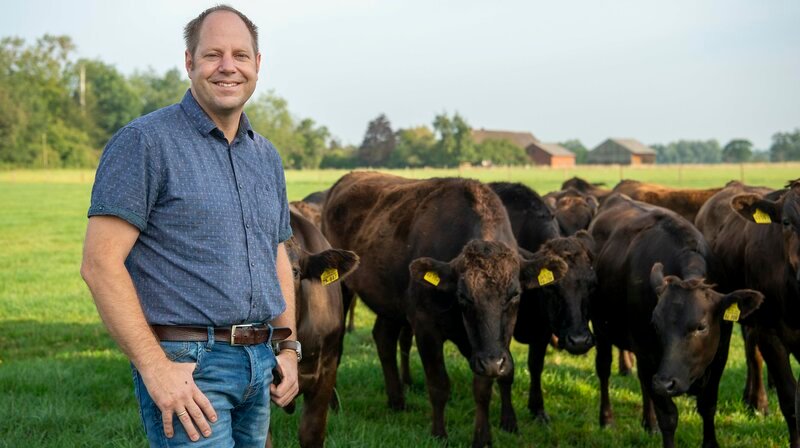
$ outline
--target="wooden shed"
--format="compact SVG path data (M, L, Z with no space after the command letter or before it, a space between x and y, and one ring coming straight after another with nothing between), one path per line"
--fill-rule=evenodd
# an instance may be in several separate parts
M649 147L634 139L629 139L609 138L588 153L587 161L591 164L616 164L629 165L654 164L656 159L656 151Z
M498 131L481 129L472 131L472 136L475 143L479 144L487 140L506 140L523 149L529 157L532 163L538 165L544 165L562 167L575 165L575 155L565 148L559 145L540 142L532 133L528 132Z
M554 167L574 167L576 158L575 154L559 144L553 143L545 143L537 142L530 145L526 148L528 156L533 160L536 165L546 165Z

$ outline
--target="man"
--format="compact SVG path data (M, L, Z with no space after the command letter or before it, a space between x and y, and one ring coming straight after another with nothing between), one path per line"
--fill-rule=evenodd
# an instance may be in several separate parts
M192 86L181 102L130 122L111 139L102 155L93 189L81 273L92 293L99 313L111 335L131 360L136 394L147 436L152 446L264 446L269 423L270 397L281 407L289 403L298 392L297 371L299 343L280 344L276 357L269 343L273 326L295 329L293 275L283 243L292 235L281 160L271 143L253 131L242 108L255 89L261 58L257 45L257 29L247 17L229 6L218 6L205 11L185 27L185 64ZM283 381L273 384L272 368L278 369Z

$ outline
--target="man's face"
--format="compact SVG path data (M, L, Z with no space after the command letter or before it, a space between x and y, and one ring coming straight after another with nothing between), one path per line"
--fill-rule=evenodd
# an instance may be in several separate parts
M255 53L251 36L245 24L236 14L225 11L218 11L207 16L200 29L198 45L193 56L187 49L185 56L186 69L191 80L191 89L195 98L201 106L214 120L238 117L247 101L255 90L261 55Z

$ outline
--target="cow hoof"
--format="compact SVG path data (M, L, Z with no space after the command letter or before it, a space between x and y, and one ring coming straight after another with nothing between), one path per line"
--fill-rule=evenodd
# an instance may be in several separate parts
M500 426L501 430L511 433L518 433L518 426L516 418L505 418L501 417Z
M549 424L551 420L548 414L543 410L539 411L534 413L534 421L535 421L541 424L547 425Z
M643 428L647 433L652 434L657 434L661 431L660 430L657 423L656 422L642 421L641 424Z

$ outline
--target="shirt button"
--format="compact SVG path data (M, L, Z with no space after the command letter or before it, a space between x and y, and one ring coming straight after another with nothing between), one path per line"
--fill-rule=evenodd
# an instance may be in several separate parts
M245 224L245 226L248 230L250 227L250 225L249 224Z
M251 267L255 267L255 264L256 263L252 262L250 263Z
M242 185L240 182L238 186L240 190L243 189L243 183Z

